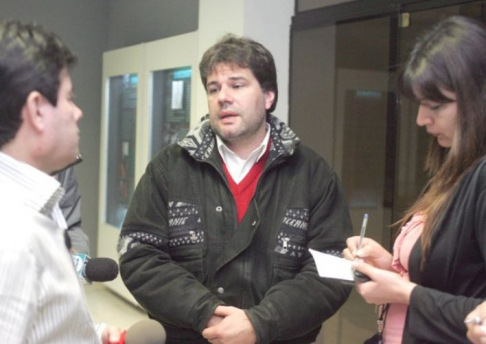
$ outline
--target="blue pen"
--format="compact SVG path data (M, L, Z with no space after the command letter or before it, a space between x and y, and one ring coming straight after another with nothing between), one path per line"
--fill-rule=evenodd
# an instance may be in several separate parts
M358 246L358 251L362 248L362 243L366 230L368 218L368 214L366 213L365 212L363 219ZM354 271L355 279L356 280L362 283L369 281L370 281L370 278L366 275L358 271Z
M358 251L361 249L362 245L362 241L364 237L366 230L368 218L368 214L366 213L365 212L363 219L360 235L360 239L358 245Z

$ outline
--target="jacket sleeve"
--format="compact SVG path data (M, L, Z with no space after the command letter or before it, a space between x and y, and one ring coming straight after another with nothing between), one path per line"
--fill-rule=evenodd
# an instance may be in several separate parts
M169 237L168 226L167 181L161 163L151 162L135 191L123 225L118 246L120 257L120 273L124 283L135 298L148 312L152 316L166 323L177 327L193 329L200 332L204 329L217 306L224 303L215 296L189 272L171 259L168 246Z
M420 286L416 286L413 290L411 295L407 318L407 327L410 335L421 342L436 343L469 343L466 336L467 328L463 322L467 315L472 310L484 300L481 299L469 298L462 296L456 296L433 289Z
M287 340L304 335L321 326L322 322L334 315L347 299L352 287L336 280L320 278L318 274L315 263L309 252L306 250L302 268L297 274L295 278L280 282L269 289L261 303L246 311L257 333L258 343L266 343L276 340ZM313 181L310 184L310 211L307 249L311 248L322 252L340 255L345 246L345 239L352 235L352 227L348 208L338 178L321 159L322 163L309 178ZM323 164L326 170L322 170Z
M477 295L483 298L459 296L439 291L435 289L418 286L412 290L407 317L407 329L412 336L421 342L446 343L469 343L466 337L467 328L463 322L467 315L478 305L484 300L484 295ZM483 170L479 184L473 184L472 190L479 192L474 199L475 207L475 211L470 213L474 218L474 232L471 228L472 243L477 241L484 263L484 268L486 268L486 187L484 182L486 181L486 172ZM471 279L482 280L477 278L471 275ZM461 281L451 281L451 283L461 283Z

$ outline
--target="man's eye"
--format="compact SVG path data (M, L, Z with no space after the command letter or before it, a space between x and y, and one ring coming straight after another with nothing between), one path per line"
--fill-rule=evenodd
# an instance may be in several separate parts
M240 84L236 84L234 85L233 86L234 89L238 89L244 86Z
M214 88L209 88L208 91L209 94L213 94L217 92L218 90L219 89L212 87Z

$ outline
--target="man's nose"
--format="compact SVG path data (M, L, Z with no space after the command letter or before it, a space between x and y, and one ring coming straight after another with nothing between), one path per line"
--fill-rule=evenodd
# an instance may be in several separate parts
M232 102L233 101L232 90L229 86L223 85L220 90L218 96L218 100L222 103L228 102Z
M83 116L84 115L82 110L77 106L76 107L75 113L76 119L77 121L81 120Z

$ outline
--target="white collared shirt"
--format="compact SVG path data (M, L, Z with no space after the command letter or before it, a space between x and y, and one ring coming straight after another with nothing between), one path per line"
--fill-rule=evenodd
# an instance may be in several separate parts
M64 190L56 179L46 175L45 173L25 163L18 161L7 155L0 152L0 173L9 178L16 184L18 198L23 199L28 207L43 214L52 218L60 228L67 229L67 225L65 219L59 206L59 202L64 194Z
M100 343L89 313L84 293L80 284L64 239L65 223L57 203L64 193L58 181L33 167L0 153L0 229L1 233L0 250L0 343Z
M216 138L218 150L233 180L238 184L243 180L248 173L256 162L258 162L265 153L269 142L270 136L270 125L266 122L266 134L261 144L249 155L247 159L242 159L235 153L230 149L226 145L219 136L216 135Z

